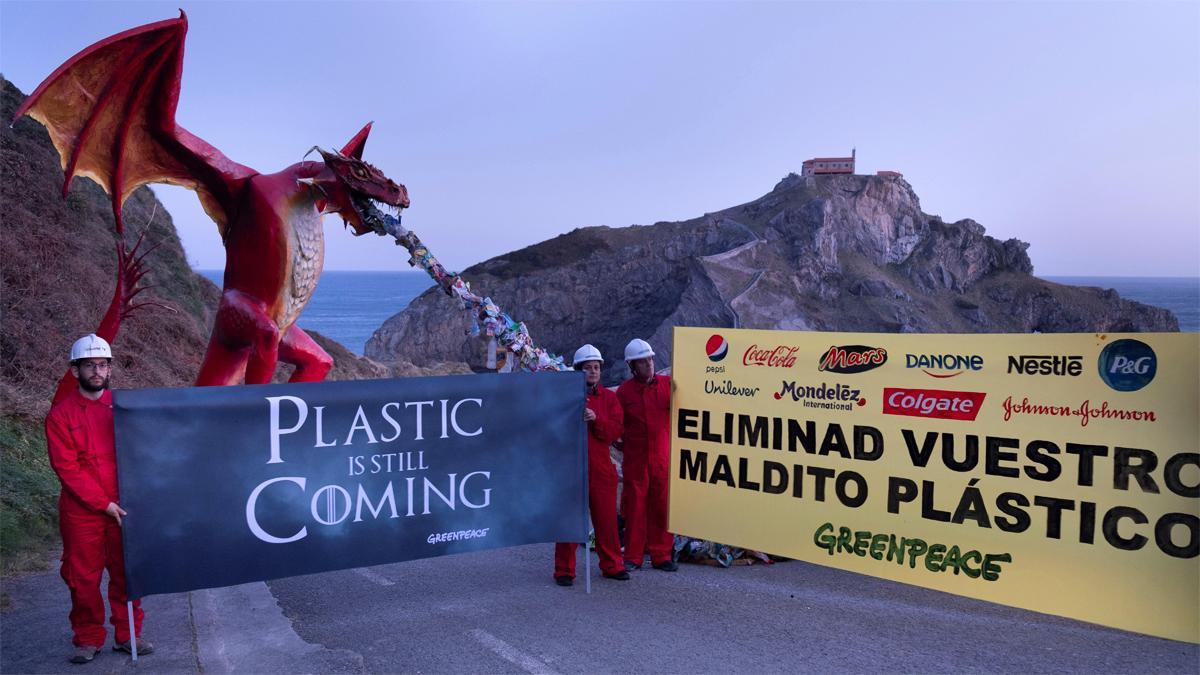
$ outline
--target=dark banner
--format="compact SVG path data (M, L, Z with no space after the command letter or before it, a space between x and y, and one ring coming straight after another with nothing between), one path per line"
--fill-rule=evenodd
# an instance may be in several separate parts
M587 536L584 386L580 373L555 373L459 376L302 384L116 391L114 405L121 505L129 512L124 527L124 549L130 598L539 542L583 541Z

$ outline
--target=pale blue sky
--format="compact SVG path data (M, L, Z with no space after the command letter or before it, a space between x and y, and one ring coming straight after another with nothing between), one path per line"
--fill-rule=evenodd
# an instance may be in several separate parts
M860 174L888 168L904 172L929 214L979 220L993 237L1029 240L1037 274L1200 276L1200 3L331 3L183 3L190 23L178 122L243 164L270 173L299 160L312 144L338 148L368 119L376 123L364 157L409 188L413 203L404 220L453 269L584 226L644 224L689 218L758 198L808 157L844 154L857 145ZM180 3L28 3L0 2L0 71L27 93L65 59L94 41L139 24L176 16ZM188 191L159 185L156 190L174 217L194 266L221 269L224 259L216 229ZM402 250L372 235L356 239L327 217L327 269L408 269Z

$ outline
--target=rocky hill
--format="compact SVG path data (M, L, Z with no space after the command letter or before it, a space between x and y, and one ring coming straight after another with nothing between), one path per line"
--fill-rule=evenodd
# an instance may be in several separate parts
M633 336L649 339L664 366L670 362L672 326L702 326L829 331L914 332L1007 332L1176 331L1179 323L1169 311L1125 300L1111 290L1064 286L1035 278L1025 242L989 238L980 224L968 219L950 223L923 212L911 186L901 178L857 175L798 176L791 173L760 199L687 221L621 228L589 227L480 263L464 271L462 276L527 325L538 344L568 355L584 341L595 343L609 359L604 381L614 384L628 374L620 361L623 345ZM477 366L485 357L478 341L464 336L464 319L445 295L433 288L383 324L366 345L366 355L380 361L462 360Z

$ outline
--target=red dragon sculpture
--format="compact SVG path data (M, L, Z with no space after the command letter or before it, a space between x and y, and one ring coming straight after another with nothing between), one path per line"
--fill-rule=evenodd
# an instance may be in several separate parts
M135 189L150 182L181 185L196 191L207 214L216 222L227 252L223 291L209 345L197 378L197 385L256 384L270 382L279 360L297 367L290 381L317 381L325 378L333 359L294 323L315 289L324 260L323 214L336 212L356 235L384 232L385 216L391 220L410 204L406 189L360 158L372 124L365 125L340 152L317 149L324 161L302 161L274 174L263 174L235 162L175 123L188 19L182 11L179 18L144 25L101 40L72 57L49 76L15 112L14 121L26 113L44 125L60 155L65 175L64 198L74 175L91 177L110 195L118 234L123 231L122 204Z

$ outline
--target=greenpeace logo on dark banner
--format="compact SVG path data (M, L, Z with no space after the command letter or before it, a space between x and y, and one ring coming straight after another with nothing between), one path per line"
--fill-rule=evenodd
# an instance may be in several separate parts
M1065 356L1061 355L1009 355L1007 363L1007 372L1011 374L1068 376L1075 377L1080 375L1082 371L1082 356L1078 355Z
M971 392L919 389L895 388L884 388L883 409L884 414L956 420L975 420L986 394L979 392Z
M886 349L857 345L847 345L845 346L831 346L821 358L818 364L818 370L842 374L855 374L871 370L884 364L887 360L887 353Z

